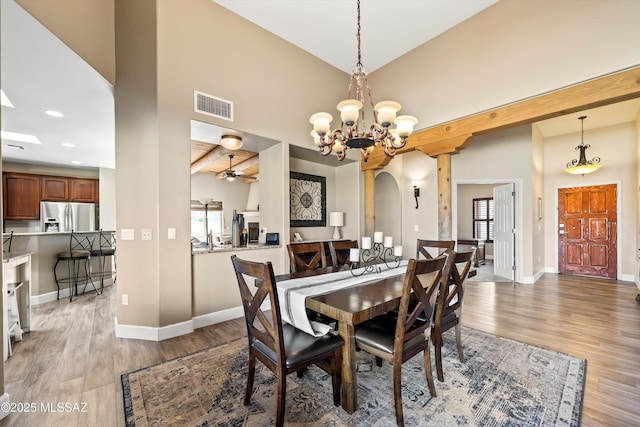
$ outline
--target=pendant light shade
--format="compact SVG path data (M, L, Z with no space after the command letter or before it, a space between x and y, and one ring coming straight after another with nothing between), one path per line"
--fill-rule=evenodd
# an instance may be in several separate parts
M586 149L590 147L590 145L584 143L584 120L587 116L582 116L578 118L581 122L581 139L580 144L575 149L580 151L579 159L574 159L566 164L566 172L577 175L584 175L595 171L600 168L600 157L595 157L590 160L586 160Z

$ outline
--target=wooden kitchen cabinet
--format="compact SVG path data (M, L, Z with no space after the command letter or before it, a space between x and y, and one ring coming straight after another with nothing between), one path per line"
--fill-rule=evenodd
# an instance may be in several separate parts
M38 220L40 216L40 177L36 175L6 172L8 173L3 173L3 211L5 220Z
M45 201L64 202L69 200L69 178L53 176L41 176L41 200Z
M69 202L77 202L98 203L98 185L97 180L91 179L70 178L70 191Z
M75 178L52 176L41 176L41 201L69 202L75 202L98 203L98 180L86 178Z

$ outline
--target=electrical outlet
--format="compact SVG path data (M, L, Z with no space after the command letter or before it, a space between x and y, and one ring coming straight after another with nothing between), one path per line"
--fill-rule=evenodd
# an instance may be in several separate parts
M150 229L142 229L141 232L141 240L148 240L146 241L152 240L152 230Z
M122 305L124 305L124 306L128 305L128 294L122 294Z
M419 231L419 227L418 225L414 225L414 232L418 232Z

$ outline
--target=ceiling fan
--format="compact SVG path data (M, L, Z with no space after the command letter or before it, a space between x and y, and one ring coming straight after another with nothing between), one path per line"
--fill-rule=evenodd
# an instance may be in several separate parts
M232 160L234 156L233 154L228 154L229 160L229 169L222 172L222 174L221 178L225 178L229 181L233 181L237 177L242 175L245 173L242 171L236 171L232 170Z

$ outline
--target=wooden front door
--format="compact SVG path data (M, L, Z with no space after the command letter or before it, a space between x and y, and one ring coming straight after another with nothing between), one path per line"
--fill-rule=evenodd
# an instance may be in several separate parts
M611 278L617 278L617 203L616 184L558 189L559 272L566 274L592 276Z

